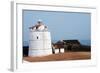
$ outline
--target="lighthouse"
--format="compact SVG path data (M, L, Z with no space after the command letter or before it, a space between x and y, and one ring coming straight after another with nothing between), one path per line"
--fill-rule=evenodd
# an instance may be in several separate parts
M28 29L30 30L29 37L29 56L43 56L52 54L51 41L51 35L49 31L48 30L47 26L45 26L41 20L38 20L36 24Z

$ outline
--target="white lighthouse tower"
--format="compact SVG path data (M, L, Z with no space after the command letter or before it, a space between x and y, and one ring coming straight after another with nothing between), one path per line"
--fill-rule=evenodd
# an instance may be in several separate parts
M29 56L43 56L47 55L52 54L51 41L51 37L50 33L47 28L48 27L44 25L40 19L35 26L30 27L30 33L29 37L30 35L29 46Z

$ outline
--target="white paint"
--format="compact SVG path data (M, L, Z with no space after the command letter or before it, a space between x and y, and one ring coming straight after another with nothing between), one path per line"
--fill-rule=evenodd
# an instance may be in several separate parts
M38 49L36 50L30 50L29 52L29 56L33 56L31 57L38 56L44 56L52 54L52 50L50 49L41 49L43 50Z
M34 27L33 25L33 28L30 29L30 34L29 47L29 56L43 56L47 55L52 54L51 41L51 36L49 31L45 30L45 25L37 23ZM34 28L35 28L35 29L34 30ZM47 28L46 27L46 29L47 29Z
M59 53L59 49L55 49L55 54Z
M62 48L60 49L61 53L64 53L64 48Z

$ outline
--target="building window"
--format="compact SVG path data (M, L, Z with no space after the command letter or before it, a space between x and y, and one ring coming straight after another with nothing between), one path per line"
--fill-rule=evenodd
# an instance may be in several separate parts
M37 38L38 39L39 39L38 35Z

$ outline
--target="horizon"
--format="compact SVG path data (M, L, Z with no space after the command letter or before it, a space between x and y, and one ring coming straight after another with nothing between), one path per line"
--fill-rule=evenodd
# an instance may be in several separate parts
M81 44L86 45L92 46L91 45L91 40L78 40ZM29 46L29 42L27 41L23 41L23 46ZM60 40L51 40L52 43L55 43ZM72 40L74 39L70 39L68 40ZM76 38L75 40L77 40ZM65 40L65 39L64 38L64 40Z

